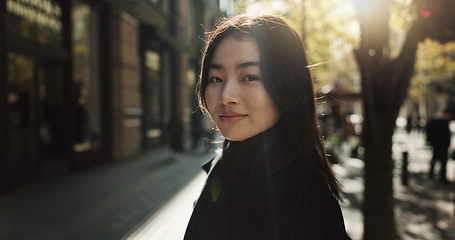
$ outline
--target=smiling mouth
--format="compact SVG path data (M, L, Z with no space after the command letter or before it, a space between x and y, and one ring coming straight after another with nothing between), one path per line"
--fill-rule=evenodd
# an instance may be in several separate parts
M219 116L220 120L224 122L231 123L237 122L243 120L248 115L240 114L220 114Z

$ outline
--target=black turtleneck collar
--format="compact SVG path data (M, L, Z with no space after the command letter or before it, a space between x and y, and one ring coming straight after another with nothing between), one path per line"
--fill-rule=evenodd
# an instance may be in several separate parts
M288 158L293 154L286 148L290 147L285 143L290 139L286 139L283 123L279 122L271 128L257 135L243 141L226 141L223 151L222 161L234 167L249 171L250 169L252 174L257 174L261 175L265 174L269 175L278 170L289 165L292 160Z

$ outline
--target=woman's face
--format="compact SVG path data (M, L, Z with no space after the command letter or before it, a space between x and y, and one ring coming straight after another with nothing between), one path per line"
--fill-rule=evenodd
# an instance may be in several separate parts
M240 38L227 36L220 42L216 48L209 67L208 78L208 83L205 92L205 98L210 115L224 137L232 141L241 141L252 137L270 128L276 124L280 118L280 114L277 108L268 94L261 79L260 58L260 54L256 41L251 38Z

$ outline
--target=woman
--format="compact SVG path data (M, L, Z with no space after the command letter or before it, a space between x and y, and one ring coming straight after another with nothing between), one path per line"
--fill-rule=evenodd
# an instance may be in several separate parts
M253 16L242 15L220 21L211 33L204 53L200 80L198 84L198 95L200 106L204 112L210 116L225 138L222 154L203 166L209 175L204 188L196 204L185 234L185 240L256 239L349 239L346 234L343 218L338 202L340 198L340 186L328 162L317 124L317 116L315 111L314 92L302 41L296 32L281 18L274 16Z

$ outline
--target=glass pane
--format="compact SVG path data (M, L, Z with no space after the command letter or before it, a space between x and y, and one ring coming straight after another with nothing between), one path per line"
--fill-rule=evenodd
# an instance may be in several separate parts
M96 11L88 5L80 1L75 1L73 7L72 11L73 63L73 76L75 95L76 117L74 121L76 141L73 147L74 151L84 151L100 147L101 141L101 119L100 88L99 65L99 56L98 15Z
M8 76L7 83L8 118L9 144L9 156L14 167L13 169L19 170L25 173L29 170L33 170L35 162L34 160L37 153L35 122L36 122L35 112L36 100L34 80L34 76L36 60L31 57L11 52L7 55L8 66L7 75ZM18 172L13 173L18 175Z
M43 60L38 63L36 71L37 77L38 102L37 100L38 127L40 150L41 156L45 159L50 159L65 156L67 153L65 145L68 134L67 131L67 124L65 120L65 109L68 107L64 105L63 78L63 65L59 62L48 60Z
M160 91L161 93L160 78L160 68L161 70L160 55L156 52L148 50L146 52L146 62L147 76L146 76L148 83L147 83L150 95L149 101L150 107L149 109L152 116L152 121L155 123L159 123L161 120L160 97L161 99Z
M40 44L52 46L61 46L62 42L63 27L62 24L62 9L60 4L52 0L31 1L21 0L7 0L6 4L7 8L6 28L7 34L33 41Z
M143 101L143 107L145 111L144 120L144 124L146 140L147 144L152 144L161 137L162 117L162 98L161 73L161 56L158 52L150 50L145 50L145 65L146 71L145 76Z

